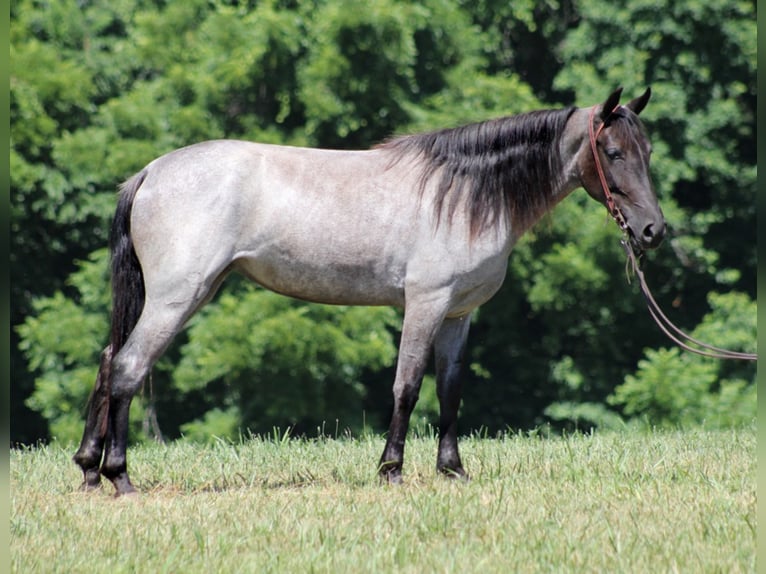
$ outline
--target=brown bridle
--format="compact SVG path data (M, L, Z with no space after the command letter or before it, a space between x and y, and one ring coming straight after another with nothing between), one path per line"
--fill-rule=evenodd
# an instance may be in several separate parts
M629 240L623 237L621 243L626 253L628 260L628 264L637 277L651 316L663 332L674 342L684 350L703 356L722 359L732 359L757 361L757 354L733 351L713 346L695 339L673 324L662 311L652 295L644 276L639 260L642 255L636 255ZM628 231L627 223L622 213L617 205L611 192L598 154L597 139L604 127L609 116L620 108L619 103L596 129L594 123L597 105L591 109L589 120L589 140L594 162L605 197L606 206L609 213L616 222L625 235Z
M591 109L589 120L589 133L590 145L597 173L605 196L606 206L609 213L614 219L623 232L627 232L627 223L615 202L607 181L606 176L601 163L597 147L597 139L606 124L607 118L621 107L619 103L609 114L599 126L597 130L594 125L596 106Z

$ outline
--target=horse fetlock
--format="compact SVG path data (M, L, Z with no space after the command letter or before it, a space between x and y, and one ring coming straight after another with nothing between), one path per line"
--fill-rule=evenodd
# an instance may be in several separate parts
M100 487L100 475L99 466L101 462L102 450L96 446L81 445L75 454L72 459L80 468L84 475L84 481L81 486L81 490L91 490Z
M101 452L98 452L94 449L81 446L73 456L72 460L84 471L90 468L96 468L97 470L101 459Z
M127 472L127 466L124 457L118 460L112 459L111 460L108 455L101 466L100 472L106 479L112 480L119 475Z

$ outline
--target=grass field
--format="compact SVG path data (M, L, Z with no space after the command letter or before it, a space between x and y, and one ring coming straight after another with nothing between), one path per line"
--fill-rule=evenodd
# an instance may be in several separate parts
M10 548L12 572L113 573L345 572L480 573L537 572L735 573L756 571L756 433L755 427L738 430L593 434L546 438L512 434L499 439L464 438L460 446L472 481L460 484L435 475L436 441L431 437L409 439L403 487L379 485L374 468L384 443L380 437L304 440L252 439L236 445L220 444L210 447L186 444L136 446L129 451L129 465L140 496L114 499L111 484L95 494L76 491L82 476L70 460L74 449L51 446L10 452Z

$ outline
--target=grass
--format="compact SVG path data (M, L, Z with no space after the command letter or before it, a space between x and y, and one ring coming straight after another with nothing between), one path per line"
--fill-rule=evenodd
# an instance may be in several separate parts
M498 439L466 438L461 443L463 459L473 479L466 484L438 477L434 470L436 442L433 436L409 439L403 487L380 485L374 467L384 443L381 438L296 440L255 439L234 445L140 445L129 450L130 471L141 496L114 499L111 485L96 493L78 493L80 473L71 461L72 449L54 445L10 452L11 566L13 572L119 573L124 572L230 573L235 572L388 572L439 573L466 572L755 572L756 546L756 427L737 430L599 434L548 438L511 434Z

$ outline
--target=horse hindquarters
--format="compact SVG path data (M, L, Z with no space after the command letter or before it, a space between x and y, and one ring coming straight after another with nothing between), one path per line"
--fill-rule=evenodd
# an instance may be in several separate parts
M128 181L124 187L113 226L112 245L113 312L110 345L104 353L81 444L75 458L85 474L85 488L98 486L97 468L103 451L100 473L112 481L119 495L134 491L127 472L126 454L131 401L154 364L193 313L207 301L223 279L231 263L226 252L204 250L203 245L210 246L212 242L201 234L193 236L186 226L167 227L167 211L156 211L156 206L142 201L147 198L164 199L156 185L150 184L152 172L146 171ZM140 202L136 198L140 187ZM190 243L190 237L198 243Z

